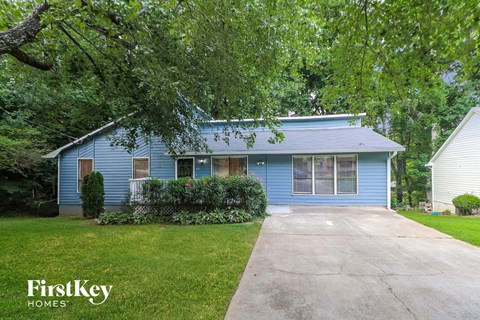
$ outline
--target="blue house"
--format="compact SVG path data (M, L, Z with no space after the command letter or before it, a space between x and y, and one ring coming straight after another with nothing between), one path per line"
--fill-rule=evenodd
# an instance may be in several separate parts
M175 158L170 155L159 137L153 137L151 143L139 142L139 146L130 153L119 147L112 147L109 137L116 124L111 123L83 137L44 156L46 158L58 158L58 202L61 214L81 214L81 201L79 195L83 177L94 170L103 173L105 184L105 203L107 211L117 209L130 191L147 178L174 179L180 177L198 178L210 175L226 176L240 174L253 174L260 178L265 188L269 204L343 206L390 206L390 161L398 151L403 151L404 147L361 125L364 114L356 115L337 115L279 118L283 125L280 130L285 136L284 142L272 144L267 141L273 134L264 128L255 129L256 137L255 145L249 149L243 140L230 137L229 144L215 138L215 133L221 133L226 122L212 119L202 132L209 145L210 153L187 152L183 157Z

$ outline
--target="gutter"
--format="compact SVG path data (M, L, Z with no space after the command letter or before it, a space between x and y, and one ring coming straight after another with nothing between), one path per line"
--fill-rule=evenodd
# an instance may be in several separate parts
M394 152L390 154L387 160L387 209L391 210L391 161L398 153L399 152L395 151Z

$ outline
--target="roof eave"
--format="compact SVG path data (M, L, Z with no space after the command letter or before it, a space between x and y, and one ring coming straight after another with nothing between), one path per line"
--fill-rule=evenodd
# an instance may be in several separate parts
M253 155L264 154L268 155L275 154L326 154L330 153L334 154L339 153L361 153L378 152L382 152L405 151L405 147L391 147L393 148L365 149L353 149L319 150L276 150L272 151L244 150L236 150L214 151L210 153L204 152L200 153L194 152L187 152L183 155L196 156L204 156L227 155ZM165 152L164 155L172 155L168 152Z
M42 156L42 158L48 159L52 159L57 157L63 150L67 149L72 146L75 145L81 144L84 140L89 138L89 137L93 136L102 131L111 127L116 124L120 121L124 119L126 117L122 117L121 119L117 121L113 121L89 133L79 138L74 141L59 148L47 154Z

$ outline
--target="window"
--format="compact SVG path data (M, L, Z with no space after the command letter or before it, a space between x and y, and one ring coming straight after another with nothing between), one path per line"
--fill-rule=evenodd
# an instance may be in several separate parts
M150 173L149 158L133 158L133 179L135 179L146 178L150 176Z
M342 194L353 194L357 193L357 160L356 156L337 156L337 193Z
M293 164L294 184L294 193L305 194L312 194L312 157L294 157L293 160L294 166Z
M236 175L247 175L247 157L213 157L212 160L212 175L217 175L225 177Z
M77 192L81 192L81 189L83 181L85 176L93 172L93 159L78 159L78 163L77 182Z
M358 164L356 155L341 155L337 156L293 156L293 194L300 194L333 195L340 194L357 194L357 176Z
M324 157L315 157L314 167L315 169L315 194L334 194L334 156L326 156Z
M188 177L193 178L194 176L194 159L192 158L179 158L181 159L177 159L177 178Z

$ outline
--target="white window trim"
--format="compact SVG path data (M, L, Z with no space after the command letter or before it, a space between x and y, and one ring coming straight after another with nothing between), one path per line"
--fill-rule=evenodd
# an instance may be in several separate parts
M95 162L94 158L90 157L91 158L77 158L76 179L76 189L78 194L81 193L81 190L79 190L79 164L80 160L92 160L92 172L96 171L95 170Z
M134 175L135 168L134 167L134 160L139 159L148 159L148 177L150 177L151 173L151 164L150 157L132 157L131 166L131 179L135 180L136 179L141 179L139 178L135 178Z
M192 179L195 179L196 174L195 170L196 168L195 164L196 160L195 157L180 157L175 160L175 179L178 179L178 160L185 159L192 159L193 164L193 168L192 169L193 171L193 175Z
M318 154L310 155L312 154L301 155L295 154L297 155L292 155L291 164L291 194L294 196L317 196L321 197L338 196L359 196L359 178L358 180L359 172L359 163L358 154L334 154L336 155L328 154ZM314 157L334 157L334 194L315 194L315 186ZM337 179L337 157L344 157L355 156L357 165L356 170L356 193L338 193L337 186L338 188ZM293 161L295 157L312 157L312 193L295 193L294 190L294 161Z
M246 161L247 166L246 171L247 176L249 172L249 164L248 155L239 155L229 156L225 155L227 156L212 156L211 159L211 174L209 175L213 176L214 175L213 170L213 159L217 159L234 158L246 158L247 163Z

